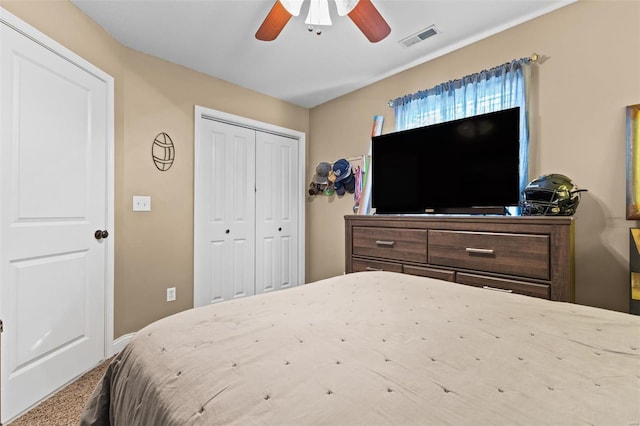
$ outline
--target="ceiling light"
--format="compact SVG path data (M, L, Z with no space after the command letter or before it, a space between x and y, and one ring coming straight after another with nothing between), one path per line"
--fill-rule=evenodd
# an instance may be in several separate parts
M328 0L309 0L310 2L309 11L305 22L308 26L308 30L311 32L316 29L316 34L320 35L323 31L315 28L318 26L327 26L332 25L329 10Z
M300 13L301 8L304 0L278 0L275 4L280 3L286 10L290 15L294 16L298 16Z
M330 16L329 9L328 0L309 0L310 4L309 11L305 23L312 26L323 25L327 26L332 24Z

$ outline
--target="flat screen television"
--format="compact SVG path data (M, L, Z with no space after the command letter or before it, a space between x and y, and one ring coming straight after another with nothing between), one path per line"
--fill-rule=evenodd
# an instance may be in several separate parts
M372 205L378 214L453 213L504 213L507 207L518 205L520 195L519 182L519 129L520 115L519 107L372 137Z

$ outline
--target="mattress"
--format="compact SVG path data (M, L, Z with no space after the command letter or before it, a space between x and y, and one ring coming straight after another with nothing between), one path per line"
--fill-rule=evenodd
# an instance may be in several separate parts
M290 289L192 309L160 320L142 329L114 359L84 409L81 425L466 425L562 425L581 424L628 425L640 423L640 317L602 309L498 292L422 277L386 272L362 272L332 278Z

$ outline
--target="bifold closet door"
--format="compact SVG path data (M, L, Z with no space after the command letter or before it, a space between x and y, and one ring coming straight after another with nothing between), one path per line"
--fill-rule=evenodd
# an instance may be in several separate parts
M255 154L256 134L255 130L202 118L198 127L200 141L196 152L195 199L195 238L194 305L199 306L255 294Z
M299 221L301 197L300 190L299 139L274 132L218 121L201 116L197 118L195 152L194 215L194 307L231 299L299 285L300 263Z
M298 180L298 141L291 138L264 132L257 132L256 147L258 161L256 167L256 294L296 286L298 278L298 211L299 195L295 184Z

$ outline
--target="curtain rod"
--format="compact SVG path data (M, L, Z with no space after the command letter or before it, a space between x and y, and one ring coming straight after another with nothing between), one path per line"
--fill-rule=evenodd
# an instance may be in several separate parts
M523 59L527 59L531 62L536 63L540 59L540 55L538 53L534 52L527 58L520 58ZM394 100L389 100L387 104L389 108L390 107L393 107Z

